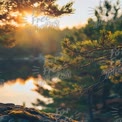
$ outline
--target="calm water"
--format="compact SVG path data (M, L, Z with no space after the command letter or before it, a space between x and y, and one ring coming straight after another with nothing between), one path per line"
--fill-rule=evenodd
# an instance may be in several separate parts
M0 77L1 83L3 79L4 80L4 84L3 82L1 86L0 84L0 102L5 103L12 103L20 105L22 105L24 101L27 107L33 107L32 104L33 103L35 103L37 98L39 98L45 102L48 103L48 102L52 102L52 99L48 99L43 96L40 94L34 91L34 90L36 87L35 83L36 84L39 84L46 88L47 89L51 90L52 88L46 84L46 82L42 80L41 75L40 75L36 78L34 78L33 73L33 66L39 67L39 69L38 73L41 74L42 72L42 65L41 63L37 61L38 62L30 61L12 61L5 60L7 61L0 61Z
M37 98L39 98L47 103L53 101L50 99L44 98L44 96L40 95L36 92L34 90L36 87L36 85L34 84L41 83L42 85L41 81L43 79L39 78L37 79L31 77L26 80L21 79L19 78L15 80L10 81L6 81L3 86L2 84L0 87L0 102L5 103L12 103L20 105L24 104L22 103L25 102L27 107L33 107L31 103L35 103ZM43 84L44 87L46 87L46 88L51 90L51 87L45 84Z

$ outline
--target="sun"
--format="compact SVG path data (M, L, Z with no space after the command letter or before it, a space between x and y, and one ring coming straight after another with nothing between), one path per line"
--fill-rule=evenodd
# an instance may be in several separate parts
M31 24L33 23L33 16L30 14L28 14L23 17L23 18L26 23Z

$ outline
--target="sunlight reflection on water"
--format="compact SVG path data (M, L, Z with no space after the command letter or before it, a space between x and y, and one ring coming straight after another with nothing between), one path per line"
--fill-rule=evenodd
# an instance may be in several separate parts
M37 81L37 79L31 77L26 80L21 79L19 78L15 80L9 81L8 81L2 86L0 86L0 102L5 103L13 103L18 105L22 105L24 101L26 105L26 107L33 107L31 103L35 103L37 98L39 98L45 102L47 103L52 102L52 99L50 98L46 98L43 96L34 91L33 91L36 87L35 85ZM46 86L44 87L51 90L51 87L47 85L47 88Z

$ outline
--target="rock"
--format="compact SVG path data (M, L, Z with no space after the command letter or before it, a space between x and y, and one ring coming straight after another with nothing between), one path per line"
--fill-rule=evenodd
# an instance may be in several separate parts
M8 115L2 115L4 116L0 116L0 122L7 122L12 118Z
M15 105L10 103L6 104L0 103L0 122L65 122L63 121L68 122L78 122L70 119L69 119L66 117L54 114L49 113L41 112L40 111L33 108L29 108L18 105Z

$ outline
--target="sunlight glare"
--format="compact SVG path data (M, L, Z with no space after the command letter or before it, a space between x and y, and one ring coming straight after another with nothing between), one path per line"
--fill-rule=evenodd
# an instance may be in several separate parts
M34 7L38 7L39 4L37 2L33 4Z
M27 23L32 24L32 15L30 14L28 14L24 16L24 19Z

